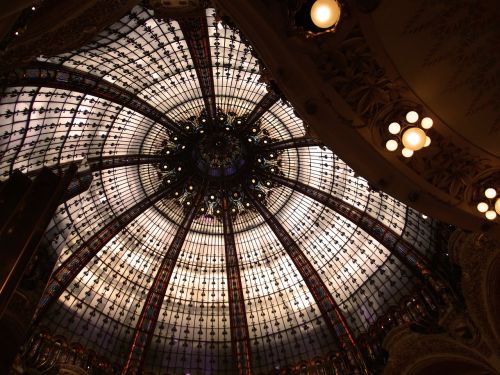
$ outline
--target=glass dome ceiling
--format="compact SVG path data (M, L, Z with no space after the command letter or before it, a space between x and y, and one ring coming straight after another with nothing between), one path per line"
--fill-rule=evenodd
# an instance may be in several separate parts
M356 353L356 339L417 283L410 265L432 248L432 222L384 193L371 190L368 184L330 150L308 136L307 128L291 106L268 86L260 73L262 66L248 41L234 28L222 22L211 8L201 17L177 21L156 19L152 11L138 6L85 47L57 57L40 57L38 62L5 78L0 107L0 177L5 180L15 169L33 175L44 166L60 169L75 161L80 163L79 181L91 184L60 206L45 235L58 261L38 311L41 325L100 354L132 373L141 368L144 372L203 374L269 372L312 357L340 351ZM406 263L401 261L401 254L413 254Z

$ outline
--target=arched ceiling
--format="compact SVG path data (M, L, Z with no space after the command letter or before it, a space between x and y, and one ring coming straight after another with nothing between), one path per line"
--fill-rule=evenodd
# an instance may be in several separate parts
M388 0L382 2L371 15L374 30L380 39L386 52L405 81L413 91L446 125L473 144L498 157L500 156L500 110L498 104L500 100L500 53L497 45L500 38L499 10L497 1L467 1L447 2L425 1L394 1Z
M62 204L46 236L59 260L40 304L39 320L54 332L106 356L108 360L132 372L136 370L201 373L208 368L217 373L233 373L242 364L257 372L267 372L320 354L356 352L355 339L419 282L422 256L434 250L434 222L381 191L376 191L333 151L307 139L308 131L290 103L273 92L249 41L210 8L190 19L158 19L152 10L139 5L80 48L55 56L45 56L5 76L0 107L2 131L0 169L3 180L16 169L33 174L43 166L56 167L72 162L90 163L93 179L90 189ZM207 155L224 156L216 166ZM235 147L227 147L226 139L234 139ZM107 165L105 160L121 160Z
M494 149L495 137L484 133L486 126L482 123L472 130L482 134L469 139L459 124L448 126L447 120L451 115L451 100L443 109L436 106L439 100L427 102L428 97L421 95L389 56L375 27L370 11L377 13L383 2L371 1L346 2L344 15L336 32L309 38L295 26L293 5L277 2L220 1L215 2L225 14L229 15L252 40L258 53L266 63L272 77L287 96L293 99L296 109L316 134L328 145L335 149L360 174L366 177L375 188L380 188L425 213L463 228L500 234L499 218L490 223L476 209L477 203L484 198L484 188L491 186L499 187L500 181L500 159L490 150ZM431 133L432 145L408 159L385 150L385 143L390 136L386 126L408 109L415 109L433 118L434 126ZM484 91L487 102L478 117L496 111L492 100ZM461 117L454 113L453 118Z

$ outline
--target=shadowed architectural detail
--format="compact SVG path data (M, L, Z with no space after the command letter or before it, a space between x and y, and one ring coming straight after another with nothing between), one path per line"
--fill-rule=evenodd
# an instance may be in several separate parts
M72 182L64 199L64 202L87 190L90 186L92 179L92 173L96 171L103 171L103 170L129 166L135 165L156 164L163 162L167 159L165 156L157 155L118 155L116 156L88 158L89 169L77 175Z
M165 254L161 264L148 293L134 333L133 338L122 373L123 375L128 374L136 374L141 373L142 366L153 336L154 331L169 282L171 277L179 255L189 230L201 206L202 199L204 195L207 183L203 183L197 192L193 201L190 209L185 215L177 230L169 247Z
M324 146L323 142L317 139L308 137L303 137L301 138L297 138L293 139L274 142L268 145L263 147L265 150L272 151L277 151L286 149L291 148L299 148L303 147Z
M173 184L165 188L162 188L155 193L147 197L118 216L97 232L88 240L83 243L65 262L54 271L48 283L45 291L40 301L38 309L35 315L35 319L40 318L53 302L54 303L79 273L106 244L123 229L146 210L151 207L160 200L171 194L176 185Z
M167 157L159 155L115 155L117 156L99 157L95 157L87 159L88 165L88 169L78 172L69 185L61 203L65 202L86 191L90 186L93 180L92 173L98 171L135 165L152 164L158 164L168 159ZM63 163L51 167L52 170L61 173L73 162ZM40 172L38 169L27 173L28 176L33 176Z
M184 132L172 119L132 93L110 82L89 73L46 62L38 62L28 67L19 69L3 76L0 80L0 85L5 86L24 85L56 88L70 90L83 93L82 98L86 95L91 95L99 97L128 108L164 126L167 130L177 134L184 134Z
M160 155L137 154L135 155L118 155L98 157L91 157L87 159L89 167L88 172L102 171L104 170L127 166L160 163L168 159L168 157ZM58 173L62 172L74 162L66 162L68 163L57 164L48 168ZM25 174L30 177L37 175L40 170L34 170Z
M0 316L2 316L12 296L35 253L44 231L56 209L61 198L66 190L77 170L77 166L73 163L63 176L54 175L48 168L43 169L33 181L26 187L26 191L22 194L15 207L9 207L8 201L12 198L14 191L7 190L1 194L11 193L0 197L0 209L5 210L10 208L10 212L0 229L0 236L2 249L0 275ZM22 188L25 189L24 182Z
M272 89L268 89L268 91L256 105L252 111L252 112L247 115L245 119L245 129L248 129L260 119L264 113L268 111L279 99L279 96Z
M248 375L252 374L250 358L250 345L247 318L246 317L245 304L242 284L234 234L232 214L229 209L228 197L224 196L222 201L223 217L224 243L228 284L231 334L231 341L238 374L244 374Z
M27 116L26 123L28 124L30 120L34 105L35 101L34 99L41 88L39 86L34 92L33 96L33 100L30 102L29 107L27 111ZM13 175L12 174L14 170L14 163L11 163L9 170L9 175ZM16 151L14 156L12 160L15 160L18 156L21 149L20 146ZM27 131L25 131L22 136L22 137L23 142L26 137L27 133Z
M204 14L199 17L179 20L179 24L189 49L194 65L197 74L205 105L205 109L210 121L214 120L217 114L214 83L212 67L212 60L209 40L207 20Z
M92 173L86 171L80 174L76 174L70 183L60 203L64 203L80 194L84 193L86 191L90 188L93 178Z
M432 274L427 261L418 252L414 247L381 222L373 218L363 211L351 205L320 190L315 188L279 175L264 172L263 174L270 180L282 185L290 188L313 199L348 219L361 228L387 248L393 255L411 270L425 281L429 282L430 286L440 290L442 287Z
M153 164L160 163L168 159L168 157L160 155L136 154L138 155L122 155L98 157L92 157L88 158L89 167L92 172L97 171L108 169L134 165Z
M277 238L303 278L305 282L320 310L323 318L332 335L335 339L340 350L345 352L352 366L365 373L363 361L357 351L356 343L347 325L340 309L318 273L300 248L274 215L269 210L248 188L246 192L251 202L262 216Z

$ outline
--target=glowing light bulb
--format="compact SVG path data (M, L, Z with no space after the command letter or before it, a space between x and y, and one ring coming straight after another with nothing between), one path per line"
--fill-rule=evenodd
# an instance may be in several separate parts
M433 125L433 121L432 119L428 117L424 117L421 121L421 125L423 129L430 129Z
M497 193L495 189L491 188L487 188L484 193L486 198L492 199L496 197Z
M399 133L401 129L401 128L400 124L396 122L392 122L388 127L388 129L390 133L395 135Z
M500 198L498 198L495 203L495 209L496 213L500 215Z
M488 207L489 208L488 204L484 202L479 202L477 206L477 210L482 213L486 213L484 212L488 211Z
M407 158L411 157L412 156L414 152L411 150L407 148L403 148L402 151L402 155Z
M313 22L317 27L322 28L329 28L337 24L340 18L341 10L339 4L334 0L317 0L313 5L311 9L310 15Z
M394 151L398 148L398 144L396 140L395 140L392 139L387 141L385 146L388 151Z
M406 115L406 121L409 123L416 123L414 122L418 121L419 117L418 113L415 111L409 111Z
M497 216L497 213L495 211L491 210L490 210L485 213L485 217L489 220L495 220Z
M426 138L425 142L424 147L428 147L431 143L431 140L429 136L426 136Z
M408 129L403 133L402 140L403 145L407 148L413 151L417 151L424 147L426 141L426 137L425 132L421 129L417 127L413 127Z

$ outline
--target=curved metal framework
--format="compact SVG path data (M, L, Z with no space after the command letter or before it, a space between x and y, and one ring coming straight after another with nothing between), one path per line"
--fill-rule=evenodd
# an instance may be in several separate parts
M223 200L223 222L225 254L228 284L231 331L231 343L236 361L238 374L244 374L248 375L252 374L250 355L250 344L243 290L241 279L238 257L234 235L233 220L229 207L229 199L226 191Z
M1 86L25 86L48 87L56 88L74 91L84 92L89 95L100 97L129 108L136 112L141 114L164 126L168 130L178 134L184 134L184 130L180 128L173 120L143 100L139 99L135 95L124 89L91 74L61 66L44 62L38 62L36 65L18 69L0 80Z
M211 8L198 17L179 21L155 19L149 9L139 6L83 49L52 58L41 58L38 64L17 71L3 78L0 126L5 136L0 141L0 170L5 178L17 168L34 174L43 164L60 169L70 162L86 159L90 168L79 175L50 231L62 234L51 243L61 257L37 310L37 317L60 334L74 331L92 349L116 362L125 357L124 375L142 371L200 371L207 368L219 373L269 372L316 355L347 353L340 367L345 371L366 371L354 336L360 335L416 284L410 274L428 275L425 253L432 247L432 222L384 194L372 193L367 183L317 140L307 137L304 123L260 81L259 64L248 42L234 29L220 22ZM258 124L260 138L249 136L255 154L244 156L266 171L279 170L282 175L245 169L237 178L206 182L191 191L183 169L179 181L174 173L159 171L158 164L178 160L165 155L165 150L181 150L194 125L200 131L200 112L214 123L222 112L234 126L242 118L242 133ZM241 188L253 175L260 178L255 190ZM88 198L76 198L83 189L89 189ZM320 322L325 322L330 334L322 332ZM236 217L233 208L244 213Z
M62 264L55 270L51 276L43 295L40 301L38 309L35 315L35 320L45 312L51 304L55 302L75 278L88 264L105 245L131 222L159 201L171 194L175 188L176 184L172 185L162 189L147 197L115 218L93 235L89 240L85 242Z
M150 345L157 320L166 291L180 252L193 221L200 208L206 185L200 188L195 197L190 210L186 214L170 244L152 284L146 299L138 321L128 355L123 369L122 374L135 374L140 373L143 364L144 358Z

